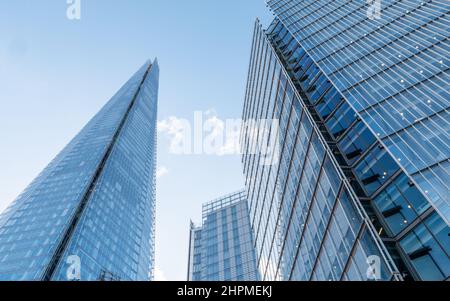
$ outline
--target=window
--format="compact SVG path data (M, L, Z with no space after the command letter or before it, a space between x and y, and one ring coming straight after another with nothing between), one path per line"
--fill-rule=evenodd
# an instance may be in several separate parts
M372 149L362 161L357 166L355 170L364 187L369 195L371 195L393 176L392 175L400 169L397 164L382 146L377 146Z
M307 91L309 98L310 96L311 103L316 103L331 86L331 84L327 78L322 74L320 74L318 78L312 84L308 89Z
M342 100L343 99L341 95L335 88L331 88L317 104L316 107L317 111L324 120L326 119Z
M448 252L449 252L449 233L450 229L438 215L436 212L425 221L425 222L414 229L411 234L410 234L399 243L407 254L412 263L422 280L432 281L433 280L443 280L450 276L450 260ZM441 247L445 245L445 250ZM436 238L440 239L438 244L438 242Z
M326 125L335 138L338 139L351 125L357 118L356 114L350 106L344 101L342 104L335 112L326 123Z
M369 257L373 256L382 257L378 248L375 243L373 238L368 230L364 230L364 231L356 245L356 248L352 257L350 265L349 270L357 273L356 277L350 277L350 281L351 280L359 279L360 276L362 281L368 281L373 280L367 272L369 266L367 262ZM381 260L380 273L380 280L391 280L391 276L392 276L383 260Z
M387 187L379 196L374 199L374 203L377 208L384 217L387 224L393 235L396 235L405 228L413 221L417 218L418 214L422 213L431 206L412 183L408 181L408 178L404 173L394 180L394 182Z
M316 76L319 72L319 68L313 63L307 70L305 74L299 79L304 89L308 89L311 82Z
M372 146L376 139L374 135L370 131L364 124L364 123L360 121L345 135L339 143L340 148L347 159L350 165L356 162L365 151L371 146Z

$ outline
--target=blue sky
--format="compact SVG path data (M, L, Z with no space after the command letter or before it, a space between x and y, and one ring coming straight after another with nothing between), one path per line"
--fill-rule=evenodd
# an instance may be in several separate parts
M0 212L12 201L119 88L147 59L157 57L160 65L159 121L173 116L192 120L194 111L211 111L221 119L241 117L254 20L258 17L267 25L272 17L262 0L146 0L81 0L81 20L71 21L66 18L66 0L0 0L0 113ZM189 220L200 221L201 204L222 195L240 189L243 185L241 164L239 156L215 156L201 155L183 156L170 154L168 136L160 135L158 145L158 165L166 171L158 180L157 205L157 277L172 280L184 280L186 276Z

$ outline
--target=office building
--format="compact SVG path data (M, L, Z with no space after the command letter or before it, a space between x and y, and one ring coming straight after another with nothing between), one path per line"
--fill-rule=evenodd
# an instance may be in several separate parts
M156 61L144 64L129 80L9 207L0 217L0 280L149 280L153 278L154 258L154 230L157 104L159 68Z
M188 281L255 281L259 279L256 267L255 253L253 245L252 231L250 225L248 206L245 191L240 191L235 193L225 196L211 202L204 204L202 213L203 219L202 225L197 227L191 222L190 231L189 254L188 269Z
M440 9L430 0L416 9L435 13L435 36L440 38L419 45L414 58L408 50L397 45L397 50L384 50L409 37L405 30L388 36L385 31L399 22L387 14L384 26L368 17L366 1L267 1L276 18L266 31L256 21L243 116L244 124L251 120L277 119L279 126L271 129L270 136L278 136L278 143L270 146L279 150L265 152L278 155L271 164L266 164L267 158L251 151L254 144L265 144L256 133L243 126L241 136L244 170L259 271L263 280L446 280L450 275L450 255L449 228L447 223L449 158L448 90L445 84L449 64L441 51L448 48L448 37L442 40L446 17L435 12L449 7L447 3ZM404 66L429 50L436 55L427 77L414 83L410 77L411 67ZM382 12L398 12L399 8L417 1L384 1ZM410 12L403 11L406 25L418 13L410 8ZM390 72L401 70L404 77L394 84ZM423 153L424 149L435 152L432 160ZM429 95L426 100L416 95ZM386 113L385 118L374 110ZM383 91L392 84L390 92Z

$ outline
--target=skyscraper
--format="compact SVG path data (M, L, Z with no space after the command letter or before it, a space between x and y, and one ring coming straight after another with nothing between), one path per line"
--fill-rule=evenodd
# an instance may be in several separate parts
M253 281L258 280L258 275L253 244L252 231L250 225L248 206L245 191L241 191L225 196L203 205L203 226L197 227L191 222L190 231L189 255L188 268L188 281Z
M449 85L450 63L448 57L450 44L449 39L449 27L450 3L445 0L414 0L402 1L398 0L364 1L358 2L342 0L335 1L269 0L268 4L281 22L314 62L317 67L342 95L352 109L384 146L440 215L450 225L450 144Z
M0 217L0 280L149 280L153 278L154 255L154 227L157 103L159 68L156 60L143 65L99 112L8 208Z
M270 133L279 136L279 158L271 165L261 164L261 156L247 151L260 137L244 127L242 131L243 161L259 270L264 280L446 280L450 275L450 248L448 218L449 149L448 80L448 63L443 53L449 46L445 26L449 5L440 1L383 1L382 14L386 13L385 19L374 19L367 12L370 6L366 1L267 1L277 17L265 32L256 22L243 116L244 120L278 119L280 125ZM430 38L423 34L435 28Z

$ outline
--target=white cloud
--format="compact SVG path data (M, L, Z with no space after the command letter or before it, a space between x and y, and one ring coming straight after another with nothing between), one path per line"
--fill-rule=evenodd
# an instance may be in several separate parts
M168 168L164 166L161 166L157 168L156 175L157 179L158 179L169 173L169 169Z
M164 271L162 270L157 266L155 267L154 276L154 280L157 281L168 281L168 280L165 275Z
M240 155L240 147L239 143L241 123L241 119L229 119L223 120L219 118L215 109L210 109L204 112L199 111L194 113L194 122L192 123L185 119L181 119L177 117L173 116L158 122L158 132L164 134L169 141L169 152L172 154L182 154L186 155L197 154L202 154L222 156L229 155Z
M167 119L158 122L157 126L158 132L165 133L168 137L169 135L170 143L169 149L171 153L180 153L183 146L190 146L190 130L191 130L189 122L187 120L179 118L172 116Z
M209 109L204 112L204 116L208 117L211 116L217 116L218 114L215 108L211 108Z

